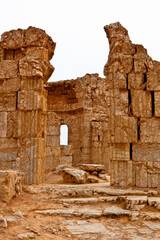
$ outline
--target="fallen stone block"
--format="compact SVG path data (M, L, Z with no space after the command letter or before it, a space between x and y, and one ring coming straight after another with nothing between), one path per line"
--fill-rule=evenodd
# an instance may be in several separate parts
M22 191L22 185L21 178L16 171L10 170L6 171L0 170L0 200L5 202L9 202L16 194L20 195Z
M7 226L7 222L5 218L1 215L0 216L0 227L6 228Z
M63 171L62 175L63 177L64 182L67 183L74 183L81 184L86 183L87 179L87 173L85 171L77 169L65 168Z
M82 170L87 171L91 173L95 171L99 173L105 171L104 165L98 164L82 164L80 167Z
M99 174L99 178L103 179L101 180L107 180L105 181L110 182L110 176L107 175L109 174Z
M14 197L16 193L15 188L16 172L11 170L7 171L2 171L1 169L0 174L0 200L3 201L8 202Z
M98 183L98 178L97 178L93 176L88 176L87 181L87 182L92 183Z

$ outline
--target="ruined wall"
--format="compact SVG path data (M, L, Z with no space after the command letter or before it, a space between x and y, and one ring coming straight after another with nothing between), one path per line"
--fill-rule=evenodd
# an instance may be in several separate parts
M53 68L49 62L54 52L55 44L47 34L42 30L30 27L26 30L18 29L2 34L0 45L0 169L15 169L25 172L25 183L41 183L44 179L44 164L46 140L46 128L47 98L46 91L44 88L44 84L53 72Z
M73 165L77 165L83 163L100 163L105 164L107 171L109 168L109 163L107 160L107 153L108 155L105 133L106 135L107 124L106 119L107 113L105 93L105 80L97 75L99 74L88 74L83 77L72 80L49 83L45 86L48 91L48 107L47 130L47 145L46 166L56 166L59 164L60 148L59 146L60 142L60 125L65 123L68 127L69 137L69 143L72 147L72 151Z
M113 105L110 109L109 124L109 129L110 164L111 184L116 186L159 187L160 185L160 161L159 154L160 144L159 125L160 127L159 103L160 85L159 87L160 77L160 63L152 60L148 55L146 49L141 45L132 44L129 38L127 30L120 25L120 23L116 23L104 27L109 40L110 50L108 61L104 68L104 73L106 77L107 88Z
M127 30L118 22L105 27L110 47L109 57L104 69L105 78L101 78L96 74L87 74L83 77L72 80L46 83L54 69L49 62L53 55L55 47L55 43L43 30L31 27L26 30L19 29L3 33L0 44L0 170L6 170L11 169L25 172L25 182L30 184L43 182L45 173L62 163L68 162L77 165L84 163L102 163L111 176L111 185L125 187L133 186L142 187L160 187L160 136L159 132L160 126L160 63L151 59L143 46L134 44L130 41ZM67 124L69 132L69 143L72 147L64 147L60 146L60 128L61 124Z

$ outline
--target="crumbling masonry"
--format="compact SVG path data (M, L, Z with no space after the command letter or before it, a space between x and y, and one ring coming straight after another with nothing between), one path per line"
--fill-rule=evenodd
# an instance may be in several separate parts
M25 175L25 182L29 184L43 182L45 174L60 164L64 164L71 160L73 165L84 163L103 163L111 178L111 185L125 187L129 186L160 188L160 63L151 59L148 55L146 49L141 45L132 44L129 38L127 30L118 22L104 27L108 38L110 47L108 61L104 68L105 78L101 78L96 74L87 74L83 77L72 80L53 82L47 82L54 69L49 62L54 53L55 44L52 40L43 30L31 27L26 30L18 29L2 34L0 45L0 170L10 169L22 171ZM69 131L69 146L60 146L60 128L61 124L67 124Z

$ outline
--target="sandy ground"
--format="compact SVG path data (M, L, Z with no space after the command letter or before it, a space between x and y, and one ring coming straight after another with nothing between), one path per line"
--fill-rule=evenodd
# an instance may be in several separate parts
M160 239L160 221L156 220L152 221L146 221L142 218L132 221L127 217L112 218L108 217L88 218L71 216L73 217L66 216L44 215L35 213L36 210L59 209L80 209L84 208L93 209L101 209L114 204L112 202L92 204L71 204L55 203L54 199L55 197L49 192L44 192L32 193L23 191L22 195L15 198L8 204L1 202L0 205L0 211L3 216L10 218L7 228L0 228L0 240L8 240L29 239L46 240L55 239L53 240L82 239L99 239L103 240L112 239L139 239L137 240L146 239ZM69 229L75 226L80 229L91 225L95 228L95 232L89 232L77 234L72 234ZM52 176L47 179L45 184L62 183L61 177ZM143 212L159 212L152 207L146 207L140 212ZM96 233L96 228L102 225L105 229L105 232L100 233ZM29 233L28 237L23 237L22 233ZM123 203L116 203L117 206L123 207Z

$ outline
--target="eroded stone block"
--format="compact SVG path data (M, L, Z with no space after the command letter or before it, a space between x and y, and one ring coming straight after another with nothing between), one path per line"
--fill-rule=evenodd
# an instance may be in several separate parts
M121 116L114 116L110 118L109 119L109 138L109 142L112 143L122 143L137 142L137 120L135 117Z
M139 117L151 117L152 115L152 106L151 97L151 93L147 91L137 90L131 90L131 98L132 112L134 116Z
M133 144L132 151L132 155L133 161L152 161L150 162L160 161L160 144L153 144L155 143L148 144L136 143L138 144Z
M14 195L15 197L16 191L15 187L16 181L16 173L15 171L7 170L9 171L4 171L0 170L0 200L2 201L9 202L13 197Z
M136 73L132 72L128 74L128 89L142 89L142 91L145 87L144 80L144 74L142 73Z
M87 179L87 173L85 171L77 169L65 168L63 171L62 175L63 177L64 182L67 183L76 183L81 184L86 183Z
M0 137L6 137L7 131L7 112L0 112Z
M160 117L160 92L158 91L159 92L154 92L154 104L155 106L154 105L155 109L155 117Z
M143 143L160 143L160 130L159 132L160 126L160 119L158 118L141 118L140 123L140 141Z
M109 158L110 160L123 161L129 161L130 159L130 144L128 143L116 143L114 144L109 144Z
M1 61L0 64L0 79L16 78L18 75L18 61L14 60L3 60L5 61Z
M111 185L122 187L131 187L133 185L132 166L132 161L111 161L110 164L110 171L111 181Z
M47 112L47 105L46 100L44 94L39 92L34 91L30 90L32 91L21 90L20 92L19 90L18 98L19 102L18 100L18 108L22 110L46 110Z

